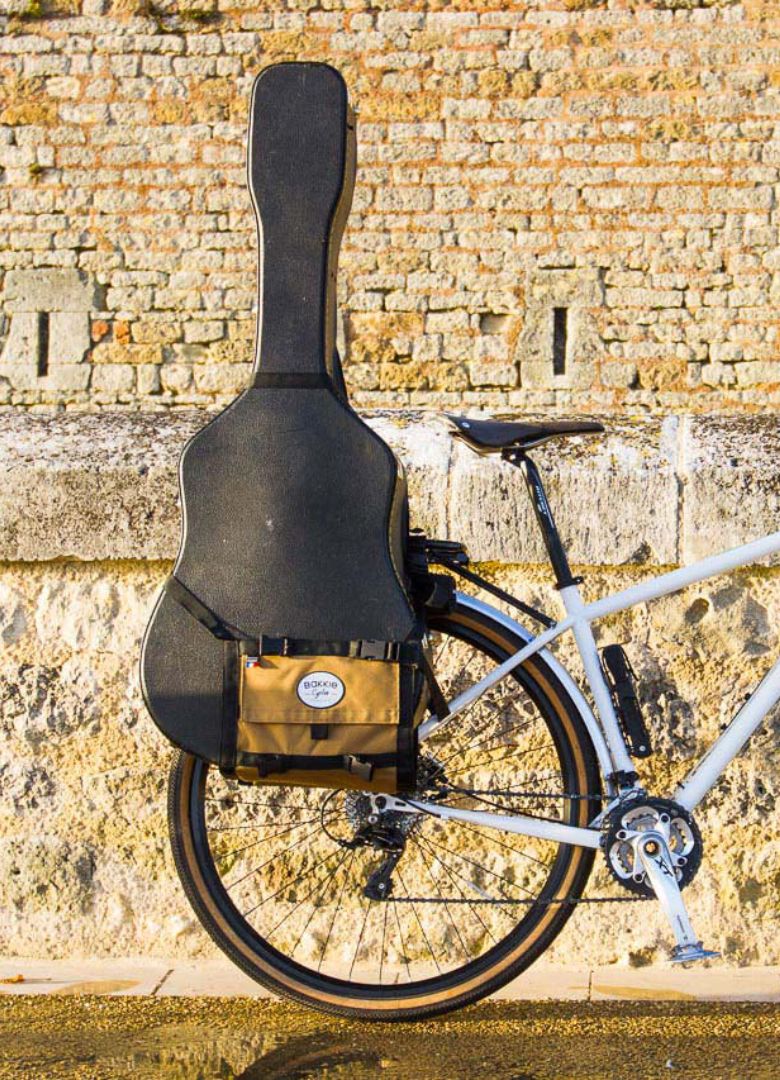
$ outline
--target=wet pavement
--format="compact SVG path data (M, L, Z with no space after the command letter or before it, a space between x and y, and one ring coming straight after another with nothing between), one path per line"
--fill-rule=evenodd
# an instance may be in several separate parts
M780 1005L769 1003L644 1002L491 1002L439 1019L417 1024L390 1025L349 1023L273 1001L240 998L106 997L58 994L33 996L8 996L0 999L0 1078L135 1078L139 1080L306 1080L317 1077L359 1080L370 1077L405 1080L458 1080L480 1076L518 1080L601 1078L706 1078L710 1080L769 1080L780 1075Z

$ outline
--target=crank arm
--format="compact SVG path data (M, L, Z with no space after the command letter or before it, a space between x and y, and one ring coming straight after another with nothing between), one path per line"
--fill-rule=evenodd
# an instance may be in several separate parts
M681 893L674 870L672 859L664 837L660 832L651 831L638 836L635 842L635 851L675 936L677 944L672 953L672 961L681 963L719 956L719 953L704 950L692 927Z

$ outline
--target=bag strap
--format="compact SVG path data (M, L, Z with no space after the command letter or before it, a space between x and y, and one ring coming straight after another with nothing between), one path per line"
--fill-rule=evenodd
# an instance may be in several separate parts
M233 628L224 622L202 601L176 578L172 573L166 580L163 587L165 591L186 611L217 638L226 641L234 641L239 639L243 636L235 632Z
M349 754L339 755L318 755L254 754L242 753L239 764L248 767L256 767L261 776L298 770L306 771L343 770L365 781L372 780L374 769L384 767L393 767L397 765L396 753L389 753L357 756Z
M437 680L427 653L423 649L422 653L421 666L429 686L431 697L431 703L435 714L438 719L442 719L449 714L449 706Z
M332 641L274 637L263 634L257 641L257 654L269 656L273 655L290 656L337 656L371 660L395 661L400 663L417 664L421 663L422 647L418 641L404 642L369 639L361 639L350 641Z
M236 761L237 739L237 720L239 709L239 688L240 682L239 649L238 642L226 639L223 643L223 679L219 768L226 775L232 774Z
M225 622L177 578L171 573L164 583L164 590L186 611L218 639L240 643L241 651L246 654L294 656L340 656L370 660L395 661L401 663L420 664L423 651L420 643L416 641L385 641L370 639L360 639L349 641L321 641L264 635L257 638L250 638Z

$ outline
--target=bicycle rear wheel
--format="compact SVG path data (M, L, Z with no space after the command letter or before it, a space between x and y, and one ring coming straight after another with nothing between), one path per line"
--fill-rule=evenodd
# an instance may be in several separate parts
M593 862L594 851L427 816L383 815L378 831L391 834L402 854L387 873L388 849L349 846L369 815L368 801L361 793L237 784L189 754L180 753L173 764L169 790L169 822L174 858L188 898L210 936L246 973L276 992L327 1012L373 1019L410 1019L455 1009L495 991L531 964L560 933L585 885ZM536 656L421 746L422 793L465 808L529 813L580 826L586 825L600 805L599 773L593 747L576 710L545 660ZM523 644L500 623L461 604L452 614L432 620L434 667L445 694L450 698L493 668ZM387 896L377 894L377 873L391 884Z

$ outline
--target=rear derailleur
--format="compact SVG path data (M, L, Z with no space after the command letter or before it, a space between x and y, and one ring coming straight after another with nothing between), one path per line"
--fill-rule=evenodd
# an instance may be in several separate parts
M404 852L409 836L420 827L421 818L415 814L389 809L395 801L392 797L357 791L348 791L345 800L346 818L354 831L351 839L339 841L344 848L353 849L369 847L383 854L382 862L369 874L362 895L371 900L387 900L393 892L393 873ZM418 793L432 797L431 788L436 789L443 779L443 769L437 759L430 755L424 755L418 763Z
M393 888L392 875L404 851L408 836L417 823L412 815L389 811L378 811L372 798L364 793L352 792L347 795L345 807L348 819L355 829L352 837L340 843L351 850L369 846L384 856L378 867L369 874L362 895L371 900L385 900L391 895Z

